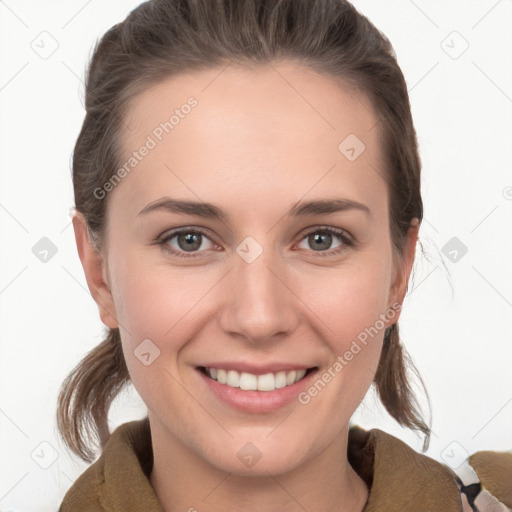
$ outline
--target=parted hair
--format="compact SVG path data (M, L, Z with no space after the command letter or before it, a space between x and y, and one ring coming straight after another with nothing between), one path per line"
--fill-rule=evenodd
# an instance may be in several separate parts
M415 217L422 222L423 208L420 186L421 165L406 83L390 41L347 0L148 0L132 10L125 20L111 27L96 43L86 72L85 91L85 117L74 148L72 166L75 207L85 218L91 236L99 252L103 248L108 201L93 193L112 177L121 165L121 140L123 121L132 99L147 88L182 72L223 67L231 63L243 66L266 65L286 59L338 80L345 86L362 94L369 100L378 119L376 127L384 157L382 173L386 181L389 198L389 224L394 256L400 260L404 253L408 228ZM85 461L91 462L109 439L108 416L111 403L130 380L122 349L119 328L106 330L104 340L84 357L61 384L57 406L57 427L68 448ZM397 322L385 331L383 346L373 382L383 406L399 425L424 433L423 451L429 446L431 430L424 420L410 381L410 371L421 381L430 408L427 390L411 358L401 343Z

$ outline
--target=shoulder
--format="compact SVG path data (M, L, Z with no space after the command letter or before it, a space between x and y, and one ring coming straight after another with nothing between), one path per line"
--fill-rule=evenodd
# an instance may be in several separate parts
M443 512L461 512L461 497L452 472L441 463L426 455L417 452L402 440L378 428L367 431L355 426L349 430L348 458L350 463L363 479L368 475L372 476L367 481L369 489L369 497L364 512L375 512L387 510L443 510Z
M461 495L464 512L507 512L512 511L512 453L492 451L479 451L467 458L462 465L455 469L455 479Z
M77 478L64 497L58 512L94 512L140 510L144 510L148 512L162 512L161 508L148 478L152 463L152 454L150 430L147 418L123 424L114 431L103 449L99 458L93 463Z
M478 452L466 460L465 465L455 471L448 466L424 454L419 453L400 439L377 428L365 430L355 425L350 428L348 451L349 462L369 486L370 492L368 505L364 512L383 510L391 503L400 505L396 509L438 510L441 503L444 512L512 512L511 498L512 488L512 454L493 452Z
M101 506L100 499L101 490L104 484L104 460L101 456L79 476L67 492L62 502L58 512L74 512L78 511L97 512L101 512L104 510Z

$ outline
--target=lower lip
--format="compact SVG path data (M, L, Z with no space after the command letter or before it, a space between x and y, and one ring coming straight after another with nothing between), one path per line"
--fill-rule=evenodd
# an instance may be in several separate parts
M271 391L267 391L243 390L223 384L207 376L199 369L197 369L198 373L214 395L227 404L241 411L252 413L265 413L275 411L293 402L302 391L309 386L311 381L317 372L316 368L308 372L306 376L299 381L291 385Z

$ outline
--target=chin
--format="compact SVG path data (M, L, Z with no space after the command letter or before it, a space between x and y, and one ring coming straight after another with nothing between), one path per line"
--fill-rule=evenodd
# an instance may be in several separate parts
M217 449L216 451L218 455L215 459L210 456L207 462L221 470L242 477L252 476L255 477L268 477L269 474L274 475L284 474L292 471L303 463L307 456L303 442L293 446L291 445L285 447L281 445L279 448L270 445L268 442L248 441L240 442L232 442L227 446ZM209 452L215 457L216 453Z

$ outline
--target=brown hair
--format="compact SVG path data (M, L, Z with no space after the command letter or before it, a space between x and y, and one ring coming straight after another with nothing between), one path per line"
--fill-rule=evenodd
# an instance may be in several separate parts
M403 254L408 229L413 218L422 219L423 210L420 189L420 162L406 84L390 41L346 0L150 0L139 5L125 19L108 30L96 45L87 73L85 97L86 114L73 154L73 181L76 209L84 215L91 235L100 251L104 242L108 197L104 200L94 192L114 175L121 162L120 145L124 116L131 100L146 88L183 71L220 67L231 62L241 65L268 64L285 58L338 80L366 95L379 118L379 133L384 154L384 176L388 184L390 232L395 256L399 259ZM64 441L72 451L86 461L93 461L92 441L103 447L109 437L108 416L111 403L130 378L123 356L119 329L108 329L105 340L90 352L73 370L63 382L58 399L57 424ZM423 381L400 341L397 323L387 330L374 382L379 396L385 408L398 423L425 434L424 451L430 440L430 429L423 420L406 372L411 368L426 391Z

